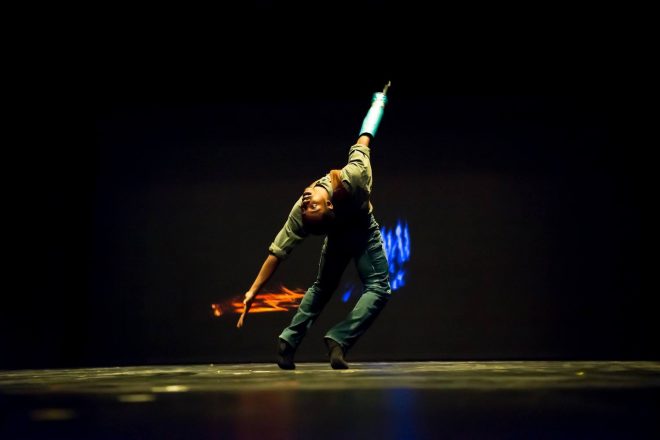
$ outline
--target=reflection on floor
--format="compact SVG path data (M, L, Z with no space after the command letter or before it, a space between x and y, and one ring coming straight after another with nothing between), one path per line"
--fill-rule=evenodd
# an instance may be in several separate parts
M488 362L439 362L351 363L351 370L334 371L325 363L300 363L294 371L283 371L270 364L231 364L147 366L45 370L0 370L0 438L124 439L131 438L239 439L344 438L376 439L439 438L656 438L660 433L660 362L614 361L492 361Z

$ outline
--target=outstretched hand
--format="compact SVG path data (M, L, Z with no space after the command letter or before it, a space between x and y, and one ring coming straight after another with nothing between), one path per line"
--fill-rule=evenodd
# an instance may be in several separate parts
M237 328L241 328L244 324L244 320L256 296L254 292L249 291L245 293L244 300L243 299L244 308L242 313L237 323Z

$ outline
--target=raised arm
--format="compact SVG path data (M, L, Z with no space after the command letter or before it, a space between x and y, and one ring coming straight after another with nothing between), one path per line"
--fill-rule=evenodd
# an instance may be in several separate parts
M356 194L361 191L368 196L371 191L372 179L372 175L370 159L370 147L381 121L387 101L386 93L391 84L389 81L382 92L378 92L373 94L371 105L365 117L361 126L357 142L353 145L349 151L349 156L347 165L342 168L341 174L341 178L349 192L352 194Z

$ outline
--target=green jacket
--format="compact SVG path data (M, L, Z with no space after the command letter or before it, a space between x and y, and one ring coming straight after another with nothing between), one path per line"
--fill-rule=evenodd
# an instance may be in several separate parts
M370 148L364 145L356 144L349 149L348 162L339 172L341 184L347 193L349 200L345 201L353 211L370 214L373 209L370 202L370 197L372 185L372 173L370 161ZM283 260L288 257L296 246L309 235L303 228L301 207L302 201L301 195L294 205L284 225L269 247L268 252ZM314 182L311 186L321 186L327 190L334 204L333 196L335 192L333 186L331 172Z

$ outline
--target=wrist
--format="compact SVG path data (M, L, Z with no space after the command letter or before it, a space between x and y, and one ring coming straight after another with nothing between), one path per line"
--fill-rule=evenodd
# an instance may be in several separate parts
M361 135L360 135L356 143L358 145L362 145L366 147L369 147L372 136L369 134L363 134Z

